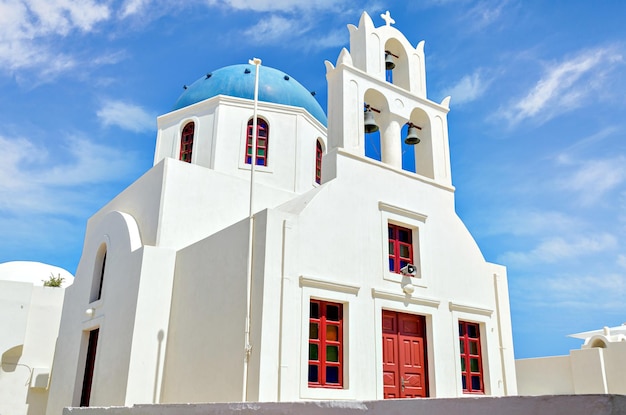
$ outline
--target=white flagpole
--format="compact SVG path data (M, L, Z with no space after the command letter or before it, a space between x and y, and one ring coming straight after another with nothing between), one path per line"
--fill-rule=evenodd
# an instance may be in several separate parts
M254 175L257 156L257 142L258 138L257 123L258 98L259 76L259 71L262 59L254 58L248 63L255 66L254 103L252 133L252 153L250 159L250 183L249 206L249 236L247 266L246 301L245 339L243 385L242 390L242 402L247 401L247 393L248 365L252 346L250 342L251 295L253 260L253 244L254 222L254 209L253 205L254 191Z

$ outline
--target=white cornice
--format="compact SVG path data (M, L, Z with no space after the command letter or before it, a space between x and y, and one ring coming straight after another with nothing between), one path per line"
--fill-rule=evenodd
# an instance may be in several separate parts
M394 301L403 302L435 308L438 308L440 304L439 300L423 297L410 296L408 295L382 290L376 288L372 288L372 297L375 298L386 299Z
M252 110L254 101L243 98L233 97L225 95L218 95L213 97L164 114L157 117L157 124L160 126L163 122L169 125L185 117L187 113L197 115L217 106L223 104ZM288 105L259 101L259 109L265 109L278 112L293 114L295 113L303 116L326 134L328 128L302 107L290 106Z
M476 314L483 315L491 317L493 313L493 310L474 306L456 303L449 301L449 307L450 311L456 311L463 312L471 314Z
M341 292L349 294L358 295L359 289L360 291L360 286L322 279L315 277L300 276L299 280L301 287L305 287L318 288L332 291Z
M377 204L379 205L379 210L384 211L390 212L404 217L411 218L417 220L421 222L426 222L427 215L418 213L411 210L396 206L381 201Z

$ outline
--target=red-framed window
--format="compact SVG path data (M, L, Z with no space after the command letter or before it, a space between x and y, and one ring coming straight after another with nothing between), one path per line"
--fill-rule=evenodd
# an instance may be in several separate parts
M318 300L310 300L310 309L309 344L308 377L308 385L312 387L335 388L342 388L343 384L343 304Z
M319 140L317 140L316 147L315 171L315 180L317 184L321 184L322 157L323 153L322 146Z
M181 136L181 140L180 153L179 160L186 162L191 163L192 152L193 148L194 134L195 126L194 122L190 122L184 126Z
M480 327L478 323L464 322L459 320L459 333L460 351L461 367L462 385L464 393L472 393L483 394L484 390L482 361L480 339Z
M413 230L389 223L388 226L389 254L389 269L391 272L400 273L401 268L409 264L414 264L413 258L412 231Z
M269 137L269 128L267 122L261 118L257 118L257 152L255 165L267 166ZM247 127L247 139L245 161L246 164L250 165L253 151L253 143L252 139L253 135L253 119L249 119Z

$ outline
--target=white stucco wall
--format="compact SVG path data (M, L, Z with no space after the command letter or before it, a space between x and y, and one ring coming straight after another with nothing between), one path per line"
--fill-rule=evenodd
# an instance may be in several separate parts
M78 266L75 284L67 290L55 359L55 366L50 389L51 393L47 408L47 414L59 413L64 406L79 404L85 364L85 358L89 331L100 328L96 357L96 368L91 397L91 403L112 403L123 405L125 401L137 305L143 250L136 222L130 215L119 212L111 212L87 229L82 257ZM92 286L98 283L100 265L97 253L102 245L106 246L107 256L101 300L92 299ZM158 291L159 285L153 288Z
M626 369L626 341L606 342L606 348L593 347L570 351L570 355L516 360L517 376L517 381L520 394L529 395L564 394L591 394L595 393L616 394L626 394L626 377L623 373Z
M515 387L508 296L505 283L498 295L507 299L500 317L494 285L494 269L506 282L506 270L486 263L471 237L452 209L451 194L416 182L414 177L401 172L383 169L343 153L337 157L338 179L325 185L296 217L292 204L286 204L288 214L276 219L271 227L275 239L267 243L265 257L267 261L282 257L280 264L265 268L265 286L277 275L274 285L280 287L280 273L285 280L282 287L282 327L263 326L264 338L279 330L284 332L301 326L300 336L286 336L280 348L280 394L282 400L319 398L328 399L382 399L381 314L383 308L427 316L428 336L428 357L431 397L461 396L458 338L458 320L480 322L487 395L504 395L506 381L509 394L515 394ZM347 307L347 387L342 390L308 388L306 381L306 358L308 351L308 325L308 304L311 297L344 303ZM419 255L422 266L420 278L413 281L416 289L411 297L402 292L403 278L387 271L387 220L419 226ZM275 306L275 301L264 301L264 313ZM502 343L506 343L507 355L500 355ZM365 184L358 177L369 177ZM398 192L398 187L412 192Z
M62 287L73 284L73 276L65 270L51 265L33 262L18 261L0 264L0 414L23 415L44 415L48 396L48 384L52 366L55 347L60 321L65 288L51 287L43 287L43 281L49 279L51 272L55 277L59 275L64 279Z
M229 228L186 248L179 252L176 263L175 279L172 297L170 324L171 328L168 338L168 347L164 371L162 402L237 401L241 399L244 347L244 332L246 293L246 267L248 232L248 221L242 221Z
M280 207L261 212L255 216L255 264L253 286L252 353L249 371L248 399L266 401L312 399L365 399L382 398L380 327L382 308L427 316L431 397L461 396L457 322L463 320L480 323L487 394L499 396L516 392L506 273L505 268L485 262L473 240L452 209L451 189L432 188L431 183L416 184L415 175L388 169L375 162L343 154L337 156L338 179ZM232 401L240 399L242 377L247 221L242 221L180 251L177 258L162 402ZM308 336L308 302L311 297L341 302L346 305L346 388L338 390L309 388L306 381ZM403 278L388 272L385 249L388 219L408 222L419 226L421 277L415 281L416 293L407 297L402 290ZM416 190L401 195L388 182ZM357 177L370 177L366 184Z
M165 158L179 159L181 131L188 122L195 122L195 128L192 158L192 164L210 169L234 178L249 180L250 165L245 164L247 123L253 113L253 103L249 100L220 95L158 117L159 129L155 154L155 165ZM326 148L326 129L322 124L303 109L260 101L258 107L258 117L265 120L269 127L269 140L267 166L256 166L257 176L256 183L289 192L301 193L315 186L315 144L318 138Z

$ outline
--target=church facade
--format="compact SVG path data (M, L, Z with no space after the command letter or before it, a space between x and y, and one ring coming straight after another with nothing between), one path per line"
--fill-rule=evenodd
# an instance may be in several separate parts
M350 25L350 50L342 50L336 63L326 62L328 89L328 117L308 91L286 73L254 63L230 66L207 74L186 89L171 112L159 117L154 167L90 218L74 285L67 289L51 380L48 414L57 413L65 406L106 406L145 403L329 400L516 395L516 386L506 268L486 262L474 240L455 212L447 129L448 98L439 104L427 99L423 42L414 47L394 26L390 14L383 15L386 24L377 27L365 12L357 26ZM370 137L378 139L379 160L367 156ZM402 153L410 150L415 171L408 171ZM255 83L259 89L256 121L254 93Z

